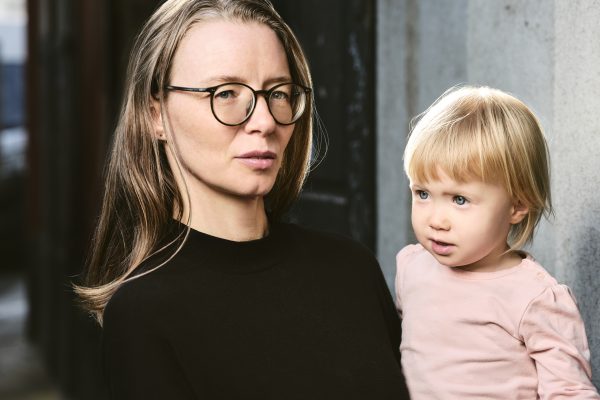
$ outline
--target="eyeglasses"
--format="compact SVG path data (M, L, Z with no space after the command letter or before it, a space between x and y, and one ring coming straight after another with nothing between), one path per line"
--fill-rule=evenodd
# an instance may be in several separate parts
M283 125L290 125L296 122L303 114L306 108L307 98L312 89L293 83L281 83L267 90L255 90L246 84L233 82L221 84L216 86L205 88L194 88L169 85L165 88L172 91L203 92L210 92L210 102L213 115L220 123L229 126L241 125L249 119L256 107L258 95L263 95L267 101L269 112L277 123Z

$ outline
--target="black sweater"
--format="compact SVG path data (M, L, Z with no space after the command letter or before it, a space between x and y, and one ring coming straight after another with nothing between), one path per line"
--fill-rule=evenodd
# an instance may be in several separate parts
M401 400L408 397L399 361L400 323L392 300L377 262L369 250L354 242L337 236L306 230L295 225L275 223L266 238L247 242L234 242L214 237L192 230L184 247L170 262L157 270L123 285L110 300L104 315L103 344L104 368L112 399L303 399L380 399Z

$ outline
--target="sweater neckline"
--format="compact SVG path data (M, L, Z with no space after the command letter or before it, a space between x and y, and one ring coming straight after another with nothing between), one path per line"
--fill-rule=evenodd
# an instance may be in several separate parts
M532 257L528 253L520 251L523 258L520 263L512 267L496 271L474 271L464 270L459 268L449 267L438 263L442 270L451 276L459 279L476 281L496 279L512 274L521 269L527 264L534 261Z
M268 234L262 238L253 240L239 242L213 236L190 227L189 234L186 242L180 252L180 256L184 257L195 264L222 272L247 273L255 272L271 268L280 263L290 250L288 242L286 247L286 231L281 223L269 221ZM178 225L178 230L185 232L188 226L178 221L173 222Z

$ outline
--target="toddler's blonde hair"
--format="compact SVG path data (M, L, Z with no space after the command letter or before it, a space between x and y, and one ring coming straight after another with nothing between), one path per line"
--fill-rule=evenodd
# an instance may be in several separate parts
M527 206L530 211L521 222L512 226L508 240L512 249L520 248L531 240L536 226L542 215L549 216L552 212L550 185L548 148L538 119L525 104L513 96L500 90L484 87L463 86L451 88L430 106L411 131L404 154L404 167L409 179L425 182L439 178L438 174L439 168L456 182L475 180L502 185L516 204Z

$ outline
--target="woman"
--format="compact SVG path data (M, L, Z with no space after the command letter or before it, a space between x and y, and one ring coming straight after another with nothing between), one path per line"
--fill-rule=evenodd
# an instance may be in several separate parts
M298 41L267 0L167 0L145 24L133 50L128 72L126 96L108 167L105 200L95 238L86 285L76 289L103 327L104 366L112 399L274 398L297 399L367 398L402 399L406 392L398 354L400 325L378 264L368 250L349 240L278 222L299 192L308 171L312 136L313 104L310 73Z

